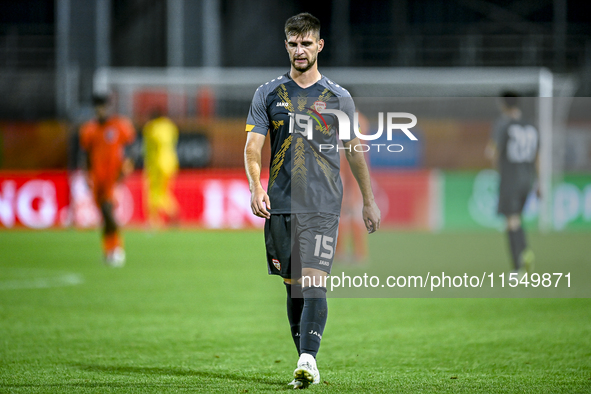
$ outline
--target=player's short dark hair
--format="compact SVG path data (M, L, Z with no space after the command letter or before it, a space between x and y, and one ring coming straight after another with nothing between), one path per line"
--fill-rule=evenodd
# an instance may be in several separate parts
M505 91L502 95L501 100L502 98L502 103L508 108L514 108L519 106L519 96L516 92L510 91Z
M96 94L92 96L92 102L93 106L99 106L108 104L109 100L108 96L106 95Z
M284 29L286 37L292 36L301 37L305 36L308 34L313 34L318 40L320 37L320 23L319 19L308 13L301 13L287 19Z

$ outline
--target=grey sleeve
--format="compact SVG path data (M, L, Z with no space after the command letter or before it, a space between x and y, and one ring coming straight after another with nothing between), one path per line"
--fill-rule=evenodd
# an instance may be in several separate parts
M269 129L269 119L266 107L266 96L263 87L259 87L255 93L251 104L247 119L246 130L248 132L253 132L266 135Z

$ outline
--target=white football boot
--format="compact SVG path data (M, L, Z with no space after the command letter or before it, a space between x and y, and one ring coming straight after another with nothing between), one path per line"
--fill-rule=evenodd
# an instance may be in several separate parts
M320 381L320 375L317 367L315 358L311 355L306 353L302 353L298 361L297 367L294 371L294 380L301 383L297 388L294 384L294 388L298 389L299 388L303 389L307 388L311 384L318 384Z
M108 253L105 259L105 264L112 267L120 267L124 266L126 257L125 255L125 251L120 247L116 247L112 252Z
M295 389L299 389L301 385L302 387L302 382L298 381L294 379L289 384L288 382L288 386L292 386Z

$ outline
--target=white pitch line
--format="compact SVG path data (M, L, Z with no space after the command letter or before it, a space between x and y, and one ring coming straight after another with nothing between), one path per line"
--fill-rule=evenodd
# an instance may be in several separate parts
M78 285L84 283L84 278L81 274L62 271L14 269L11 273L16 275L9 275L19 277L14 279L0 279L0 291L5 290L33 289L49 288Z

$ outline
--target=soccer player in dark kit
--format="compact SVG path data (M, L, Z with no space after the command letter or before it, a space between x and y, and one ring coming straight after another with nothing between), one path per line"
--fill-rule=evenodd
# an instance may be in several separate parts
M527 246L526 239L521 220L521 214L527 199L537 177L537 158L539 147L539 132L533 125L523 120L518 95L512 92L505 92L501 98L500 104L502 116L496 124L492 131L491 139L486 149L486 155L496 163L500 176L498 212L506 217L506 226L514 272L525 271L533 273L534 254ZM539 193L539 188L535 190Z
M245 164L251 192L251 207L254 214L266 219L264 232L269 274L282 276L287 292L287 313L293 338L299 357L291 385L295 388L304 388L320 382L316 359L327 318L326 279L331 270L336 241L343 190L339 172L338 140L343 141L346 156L363 196L362 216L369 233L379 230L381 215L373 196L368 169L363 154L353 149L359 142L354 133L354 104L347 90L318 72L317 57L324 47L324 42L320 37L320 21L306 12L287 19L285 26L285 46L291 62L290 71L260 86L255 93L247 119L246 131ZM261 184L261 150L269 132L272 152L269 184L266 192ZM345 115L351 122L343 121L339 115Z

